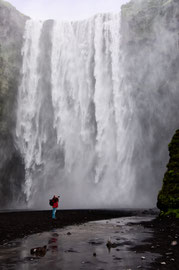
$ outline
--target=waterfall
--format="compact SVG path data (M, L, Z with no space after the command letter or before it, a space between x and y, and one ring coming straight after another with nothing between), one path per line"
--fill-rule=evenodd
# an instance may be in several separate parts
M160 78L156 77L151 83L147 83L145 68L150 69L147 65L143 66L145 73L138 65L139 73L129 73L130 69L136 69L133 57L128 67L124 47L121 40L121 19L120 14L99 14L87 20L72 22L58 22L54 21L36 22L31 20L27 21L24 37L22 75L18 98L16 136L17 145L24 160L26 172L26 177L24 185L24 191L29 206L36 206L48 207L48 197L59 193L62 197L62 207L66 208L79 207L113 207L132 206L137 200L137 188L141 183L145 184L147 191L150 184L148 180L154 176L152 169L152 155L157 141L154 137L157 129L154 121L159 124L162 114L157 114L153 121L154 128L151 128L152 115L160 100L160 109L165 103L165 96L155 93L156 85L160 85ZM146 91L136 88L135 80L139 82L141 77L144 82ZM153 55L148 64L156 59ZM153 82L154 87L147 90ZM145 200L146 192L140 202ZM160 151L159 155L164 152Z
M42 23L29 20L26 25L24 37L24 46L22 50L23 58L22 75L22 79L21 84L19 88L18 103L17 120L17 124L16 131L18 139L18 144L20 148L25 164L26 176L24 188L24 191L27 197L27 201L29 200L31 192L32 182L33 181L31 173L34 167L34 164L41 164L41 145L42 139L39 135L39 106L38 87L39 76L38 69L39 45L39 40L41 32L42 27Z

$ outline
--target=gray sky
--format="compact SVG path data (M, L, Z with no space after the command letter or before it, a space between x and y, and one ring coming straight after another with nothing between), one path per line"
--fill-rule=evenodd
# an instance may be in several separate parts
M129 2L129 0L9 0L10 3L23 13L35 19L45 19L68 20L77 20L87 18L97 13L104 12L119 12L121 4Z

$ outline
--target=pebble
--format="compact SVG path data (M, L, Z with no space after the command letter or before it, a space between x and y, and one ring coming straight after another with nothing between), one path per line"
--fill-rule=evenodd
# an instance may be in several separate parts
M172 246L176 246L177 245L177 241L172 241L171 244Z
M172 255L173 253L174 252L170 252L166 253L166 255Z
M93 253L93 256L96 257L96 253Z
M68 231L67 235L71 235L70 231L69 233Z
M175 261L175 259L173 258L171 258L170 261Z
M161 262L161 265L166 265L166 262Z
M144 260L147 258L143 256L142 255L141 259Z

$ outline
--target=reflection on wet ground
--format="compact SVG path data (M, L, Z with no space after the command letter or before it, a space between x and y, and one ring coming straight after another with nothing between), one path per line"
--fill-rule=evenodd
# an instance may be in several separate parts
M13 270L37 270L41 269L46 270L61 270L75 270L79 269L98 270L114 270L121 269L125 270L134 269L149 269L148 266L159 254L141 253L137 253L130 250L134 246L143 242L150 238L152 231L148 229L144 229L141 225L135 223L146 220L150 220L153 218L147 217L128 217L116 219L86 223L78 226L71 226L66 228L29 236L29 237L10 242L6 245L0 246L0 269L4 270L8 269Z

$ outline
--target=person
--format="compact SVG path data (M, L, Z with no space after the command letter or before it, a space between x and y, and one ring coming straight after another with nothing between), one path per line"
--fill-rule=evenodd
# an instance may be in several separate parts
M58 197L54 195L52 201L53 202L52 209L53 207L52 212L52 219L56 219L56 216L55 216L57 208L58 208L59 197Z

